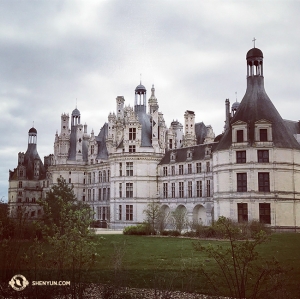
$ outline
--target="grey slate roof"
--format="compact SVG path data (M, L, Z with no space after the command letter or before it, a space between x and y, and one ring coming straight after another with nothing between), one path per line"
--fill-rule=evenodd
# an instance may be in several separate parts
M140 110L137 113L138 119L139 121L142 126L141 146L144 147L151 147L152 145L152 133L151 116L145 112Z
M106 145L106 138L108 130L108 125L106 122L100 130L99 134L95 138L98 144L98 152L97 159L101 159L106 160L108 159L108 153Z
M247 123L249 128L249 144L253 146L254 140L254 123L259 120L263 119L268 120L272 123L273 143L275 147L286 148L293 148L300 149L300 146L292 134L287 128L285 123L266 93L264 87L264 78L261 76L249 76L247 79L247 89L243 99L236 113L230 121L230 128L225 132L218 145L217 150L222 150L227 149L231 146L232 140L232 132L231 128L232 124L238 121L243 121Z
M193 155L191 161L199 160L203 160L205 157L205 150L208 146L209 147L211 148L211 152L213 152L217 146L217 143L214 143L210 144L203 144L191 147L187 147L174 150L169 150L162 159L159 164L159 165L170 164L171 161L170 158L171 153L176 153L176 158L175 163L178 163L187 162L187 157L188 151L192 151Z

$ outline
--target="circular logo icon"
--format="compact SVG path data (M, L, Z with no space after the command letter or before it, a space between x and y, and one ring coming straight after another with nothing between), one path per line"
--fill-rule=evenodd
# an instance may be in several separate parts
M18 274L14 276L13 276L11 280L10 279L9 284L14 290L18 291L21 291L25 289L29 284L28 280L22 275Z

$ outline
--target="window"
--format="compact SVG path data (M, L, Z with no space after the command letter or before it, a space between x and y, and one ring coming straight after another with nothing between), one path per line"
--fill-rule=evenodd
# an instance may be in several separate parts
M133 219L133 205L126 205L126 220L128 221L132 221Z
M110 200L110 188L107 188L107 200Z
M106 207L103 207L102 210L102 220L106 220Z
M179 182L179 197L182 198L184 197L184 182Z
M267 129L259 129L260 139L260 141L268 141L267 134Z
M119 176L122 176L122 163L119 163Z
M21 203L22 201L22 199L20 198L18 198L18 202Z
M197 197L201 197L203 196L202 185L202 181L197 181L196 183L196 187Z
M92 200L91 199L91 189L88 189L88 201Z
M19 181L19 188L22 188L22 181Z
M168 171L167 167L163 167L163 176L167 176L168 175Z
M183 175L183 165L179 165L179 175Z
M99 171L99 181L101 184L102 180L102 173L103 172Z
M91 182L95 183L96 181L96 174L97 173L93 172L93 181Z
M126 176L133 176L133 162L126 162Z
M90 150L91 148L90 154L93 155L94 153L94 145L91 145L91 146Z
M109 183L110 179L110 170L108 170L107 173L107 180Z
M163 196L164 198L168 198L168 183L163 183Z
M106 171L104 169L103 174L103 182L106 182Z
M103 188L103 200L105 201L107 199L106 196L106 188Z
M236 136L237 138L237 142L243 142L244 141L243 134L243 130L237 130L237 136Z
M197 173L201 173L202 171L201 167L202 169L201 164L199 161L197 164L196 162L196 169Z
M88 173L88 184L91 184L91 173Z
M122 183L119 183L119 197L122 198Z
M208 197L212 196L211 195L210 184L210 180L207 180L206 183L207 198Z
M175 173L175 166L171 166L171 173L174 177Z
M270 224L271 224L271 214L270 203L259 203L259 218L261 223Z
M258 182L259 192L270 192L270 188L269 173L263 172L259 173L258 174Z
M129 152L131 153L136 152L136 146L134 145L129 145Z
M85 195L82 196L82 201L85 201Z
M129 128L129 140L136 140L136 128Z
M248 222L248 210L247 203L239 203L237 204L238 214L238 222Z
M69 183L71 183L71 178L69 178Z
M237 151L236 154L236 163L246 163L246 151Z
M101 201L102 199L102 189L101 188L97 191L99 191L98 196L98 200Z
M190 162L188 165L188 174L192 174L192 165Z
M126 183L126 198L132 198L133 196L133 183Z
M247 192L247 173L237 173L237 192Z
M24 173L22 169L19 171L19 176L22 177L23 177Z
M95 198L95 189L92 189L92 199L94 202Z
M210 162L206 162L206 171L209 172L210 172Z
M169 149L172 149L172 145L173 143L172 139L169 139Z
M172 183L171 186L171 194L172 192L171 197L174 198L175 198L175 183Z
M188 197L192 198L190 197L194 196L192 194L192 181L188 181Z
M257 151L258 161L260 163L268 163L269 161L269 150L259 150Z
M101 207L98 207L97 210L97 215L98 219L101 219Z
M119 205L119 218L117 219L122 220L122 205Z

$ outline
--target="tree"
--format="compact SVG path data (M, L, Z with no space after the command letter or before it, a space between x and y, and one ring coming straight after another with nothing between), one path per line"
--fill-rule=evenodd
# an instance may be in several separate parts
M92 212L90 208L87 204L78 201L73 191L73 187L69 187L69 186L63 178L57 178L57 184L53 186L46 196L45 200L38 201L43 208L43 221L48 231L47 234L52 234L58 230L59 230L61 235L65 234L67 226L66 225L66 218L69 213L77 211L81 211L80 217L83 218L81 222L82 223L81 228L85 230L87 229L92 221ZM87 221L88 223L84 222Z
M186 227L188 222L187 217L186 209L184 207L180 207L180 205L173 213L172 211L172 215L174 219L174 225L176 230L181 234L182 230Z
M229 246L223 245L213 245L203 246L200 241L194 245L195 249L200 252L205 254L217 264L217 271L211 272L207 271L207 265L201 265L200 269L206 278L208 283L207 285L212 288L216 295L220 295L226 288L229 289L229 296L235 298L274 298L274 293L276 293L282 285L282 278L285 271L274 258L270 260L264 260L256 250L259 245L265 242L268 238L265 232L261 231L256 234L253 239L239 240L241 232L239 227L231 220L224 217L220 217L216 224L218 228L229 240Z
M146 216L146 222L150 227L150 233L153 234L155 233L159 223L162 221L163 217L164 217L163 212L161 209L161 205L157 202L153 201L147 204L147 208L143 211Z

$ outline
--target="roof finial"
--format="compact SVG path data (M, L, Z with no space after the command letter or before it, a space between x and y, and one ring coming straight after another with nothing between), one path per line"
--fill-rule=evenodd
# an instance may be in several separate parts
M255 36L252 41L254 42L254 49L255 47L255 40L256 42Z

